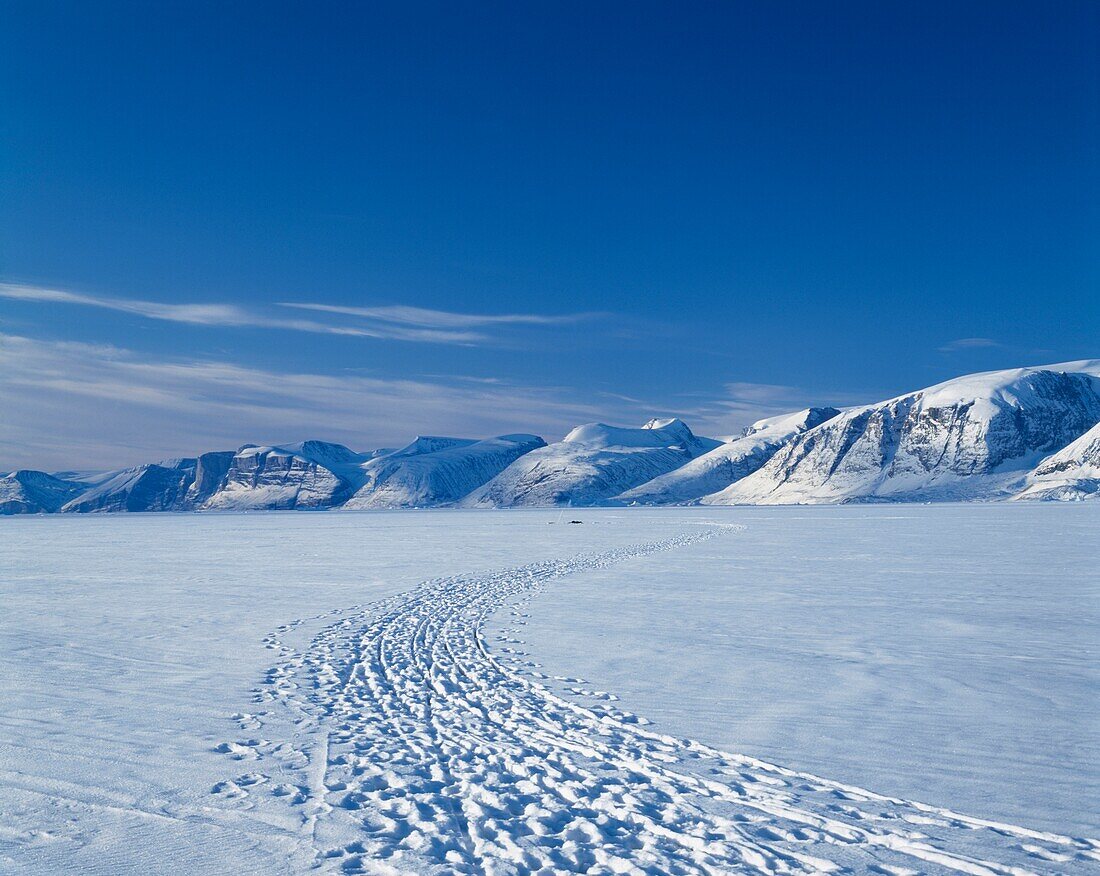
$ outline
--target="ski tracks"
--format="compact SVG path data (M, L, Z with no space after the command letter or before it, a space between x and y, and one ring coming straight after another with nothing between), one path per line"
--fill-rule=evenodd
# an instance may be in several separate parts
M874 872L894 876L923 872L957 872L986 876L1088 871L1100 865L1100 843L971 818L923 804L891 798L648 730L646 720L614 708L614 695L588 689L580 679L547 678L520 648L525 602L558 577L700 542L737 527L707 525L663 541L487 574L459 576L427 582L407 594L322 616L328 622L302 651L291 648L282 640L305 621L289 623L264 641L283 658L256 692L259 705L287 710L297 729L294 738L277 743L252 736L221 744L217 750L238 760L255 760L259 770L219 784L214 793L238 802L262 792L299 810L306 858L314 869L351 873L546 874L570 872L650 874ZM510 626L487 643L486 620L501 610L510 611ZM243 731L258 733L264 726L264 712L234 715ZM553 692L550 684L565 685L573 700Z

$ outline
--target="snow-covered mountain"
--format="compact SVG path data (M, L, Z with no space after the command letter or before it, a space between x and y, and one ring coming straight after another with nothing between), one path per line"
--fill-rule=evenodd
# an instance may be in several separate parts
M357 467L368 457L338 445L308 440L300 444L276 447L246 446L237 451L213 451L194 458L172 459L96 476L86 476L87 486L60 509L65 512L139 512L205 510L262 510L324 507L344 501L361 481Z
M291 445L271 446L245 445L230 459L220 486L198 506L205 510L267 510L314 509L340 505L356 491L363 482L362 465L370 455L359 454L342 445L312 440Z
M1093 428L1061 450L1042 461L1028 477L1025 489L1014 498L1033 500L1065 500L1100 499L1100 422Z
M75 513L128 511L133 512L179 510L183 507L187 491L194 479L196 464L194 457L161 461L110 473L94 485L66 503L60 510Z
M675 469L621 494L618 499L627 503L650 504L679 504L691 502L721 490L760 468L785 444L798 435L838 415L836 408L811 408L800 412L763 419L750 426L743 436L723 444Z
M39 471L27 470L18 470L0 478L0 515L46 513L56 512L68 501L84 489L83 485L59 478Z
M625 428L596 423L578 426L561 441L527 453L463 501L463 505L475 507L590 505L602 503L627 490L674 469L718 446L722 442L696 436L680 419L650 420L641 428Z
M782 504L882 500L901 501L996 499L1013 495L1039 460L1073 441L1100 420L1100 359L1002 371L967 376L873 405L850 410L790 441L756 472L703 500L704 504Z
M652 420L640 429L593 423L577 427L552 446L532 434L509 434L485 440L421 436L404 448L359 453L339 444L316 441L218 451L108 472L20 470L0 477L0 514L369 508L563 506L702 503L708 505L1023 499L1081 499L1100 495L1100 359L968 375L875 404L844 410L813 408L756 422L740 437L725 443L696 436L680 419Z
M405 448L370 460L362 465L365 481L355 494L342 506L346 509L427 507L454 504L497 475L524 454L546 445L539 436L524 434L511 434L479 441L451 438L419 437Z
M246 445L235 451L214 451L192 458L171 459L112 472L67 472L55 474L22 470L0 477L0 514L185 511L242 511L298 509L423 507L453 504L496 475L522 455L546 444L537 435L515 434L482 440L454 438L420 437L404 448L357 453L342 445L319 441L273 446Z

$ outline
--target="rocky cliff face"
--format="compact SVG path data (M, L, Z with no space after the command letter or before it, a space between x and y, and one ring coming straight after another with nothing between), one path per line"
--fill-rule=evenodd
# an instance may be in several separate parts
M202 454L197 458L193 480L187 491L183 508L178 510L188 510L202 507L224 484L230 467L236 454L232 451L215 451Z
M1005 498L1012 493L1039 459L1068 444L1100 420L1100 361L977 374L845 413L793 439L756 472L702 501L706 504L747 504L822 503L861 500L932 500Z
M247 446L241 448L229 461L222 484L201 504L202 510L269 510L314 509L339 505L355 492L361 481L360 467L364 457L340 445L316 441L308 441L301 444L275 447Z

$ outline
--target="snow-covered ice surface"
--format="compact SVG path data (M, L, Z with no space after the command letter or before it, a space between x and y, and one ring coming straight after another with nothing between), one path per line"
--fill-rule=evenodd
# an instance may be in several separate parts
M575 672L618 694L629 707L664 726L719 746L882 791L1049 829L1100 835L1100 565L1097 561L1100 510L1051 504L1020 515L1016 505L972 505L740 508L715 518L746 526L740 537L711 540L694 551L689 565L673 553L652 557L625 576L620 569L569 578L531 604L532 622L524 637L549 673Z
M817 872L834 867L860 872L1091 872L1098 868L1098 725L1096 528L1097 505L892 508L584 510L576 527L548 511L25 518L5 521L0 547L0 671L4 680L0 735L0 872L329 872Z

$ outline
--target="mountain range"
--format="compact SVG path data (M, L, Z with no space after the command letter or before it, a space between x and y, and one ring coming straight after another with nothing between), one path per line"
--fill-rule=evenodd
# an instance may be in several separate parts
M403 448L357 452L341 445L313 440L278 446L251 445L107 472L17 470L0 478L0 514L183 511L229 511L405 508L704 504L708 505L1090 499L1100 497L1100 359L969 375L873 404L845 409L816 407L759 421L727 442L697 435L680 419L654 419L637 429L594 423L578 426L556 444L530 434L512 434L483 439L421 436Z

